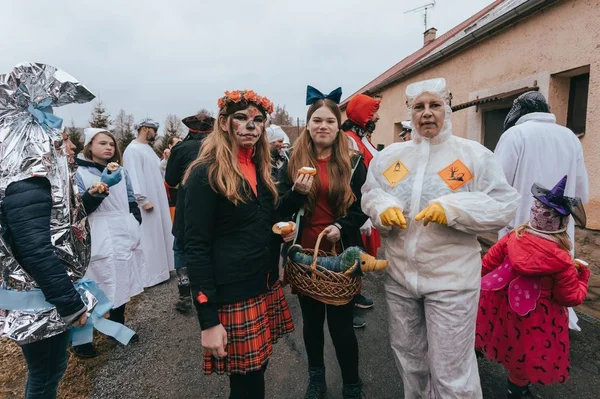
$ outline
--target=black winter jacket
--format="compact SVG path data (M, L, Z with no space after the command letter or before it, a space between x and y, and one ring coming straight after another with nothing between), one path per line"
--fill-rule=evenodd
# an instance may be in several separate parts
M183 233L184 228L183 211L178 212L179 209L183 210L184 204L184 196L183 189L180 184L189 165L192 162L198 157L202 142L209 134L197 133L195 134L190 134L188 138L174 146L171 150L171 154L167 163L165 175L165 181L170 187L174 187L169 191L171 203L175 203L176 211L172 229L172 233L175 238L177 246L182 250L183 244L177 237Z
M353 192L356 197L356 201L351 206L346 216L345 216L333 222L341 227L341 244L343 249L353 246L365 247L360 232L360 227L365 223L368 218L362 211L361 206L361 189L366 180L367 171L360 155L357 155L352 158L352 168L356 167L352 176L350 183ZM307 196L292 190L293 183L288 173L288 165L287 160L279 170L278 179L278 192L280 196L278 211L282 218L294 219L297 213L304 204ZM297 237L301 237L302 233L302 225L307 221L304 215L300 220Z
M81 297L75 289L67 273L64 265L54 252L54 248L51 243L50 224L52 205L51 188L50 183L46 178L35 177L13 183L7 187L1 207L2 223L6 228L3 233L17 261L35 281L44 295L46 300L57 308L58 313L67 323L71 322L86 309Z
M278 221L273 197L258 175L257 196L252 195L252 199L247 203L234 204L211 188L208 182L208 174L206 166L198 166L192 172L184 186L184 207L185 221L183 234L178 234L179 242L184 243L185 263L188 271L192 293L197 310L200 323L203 330L219 324L218 305L242 301L269 291L270 273L277 256L277 249L281 242L280 237L272 233L272 225ZM199 293L203 293L208 299L208 303L200 304L197 299ZM245 181L243 189L251 190Z

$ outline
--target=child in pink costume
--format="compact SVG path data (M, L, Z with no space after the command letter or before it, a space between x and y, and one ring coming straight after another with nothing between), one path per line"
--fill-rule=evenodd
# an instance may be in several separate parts
M508 398L533 398L528 384L565 383L569 376L569 340L567 307L577 306L582 303L587 294L590 271L581 261L574 261L570 254L570 240L566 232L569 217L573 216L579 225L585 226L585 214L580 199L563 196L567 178L566 176L550 191L536 184L531 189L536 199L531 209L531 220L504 237L492 247L483 260L482 276L482 288L476 330L476 349L484 354L489 360L501 363L509 373Z

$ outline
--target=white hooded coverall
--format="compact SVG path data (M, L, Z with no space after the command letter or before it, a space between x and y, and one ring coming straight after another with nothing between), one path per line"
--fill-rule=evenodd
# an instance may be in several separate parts
M405 398L437 397L466 399L482 397L476 358L474 350L475 326L480 288L481 263L480 248L476 234L482 232L497 231L514 218L519 198L518 192L508 184L492 152L476 142L453 136L444 79L435 79L409 85L407 92L409 107L422 92L430 92L444 99L446 111L444 124L438 136L428 139L419 135L417 127L413 127L413 141L393 144L379 153L370 166L366 182L362 189L362 209L372 220L376 228L389 231L384 247L386 258L390 262L386 286L391 344L398 368L403 379ZM439 202L444 209L448 222L448 227L431 222L428 226L414 220L416 215L433 202ZM391 206L401 209L407 221L407 229L393 228L381 225L380 215ZM400 181L390 183L390 176ZM394 176L385 170L396 170Z

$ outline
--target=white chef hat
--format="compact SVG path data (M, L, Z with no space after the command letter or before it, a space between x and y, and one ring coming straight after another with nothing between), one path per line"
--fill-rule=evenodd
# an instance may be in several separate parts
M283 129L280 126L272 124L266 129L267 134L267 138L269 142L270 143L281 140L283 139L284 141L287 136Z
M105 132L103 133L110 132L106 129L100 128L85 128L84 131L84 147L88 145L98 133L100 133Z
M409 120L405 121L401 121L401 125L403 129L408 130L412 130L412 128Z

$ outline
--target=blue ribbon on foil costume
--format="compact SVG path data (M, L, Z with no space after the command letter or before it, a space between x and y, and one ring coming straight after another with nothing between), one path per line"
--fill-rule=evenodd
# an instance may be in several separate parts
M97 283L88 279L83 279L73 284L78 291L81 289L88 291L96 298L97 302L83 327L75 327L71 328L71 341L74 346L92 342L94 328L106 335L113 337L126 346L135 333L135 332L122 324L114 322L103 317L112 308L112 304ZM15 310L37 310L54 308L54 306L46 301L44 296L41 290L21 291L14 290L0 289L0 309Z
M47 98L36 105L30 104L26 110L31 113L40 124L44 124L51 128L59 129L62 127L63 119L53 114L53 110L50 105L52 101L52 98Z

